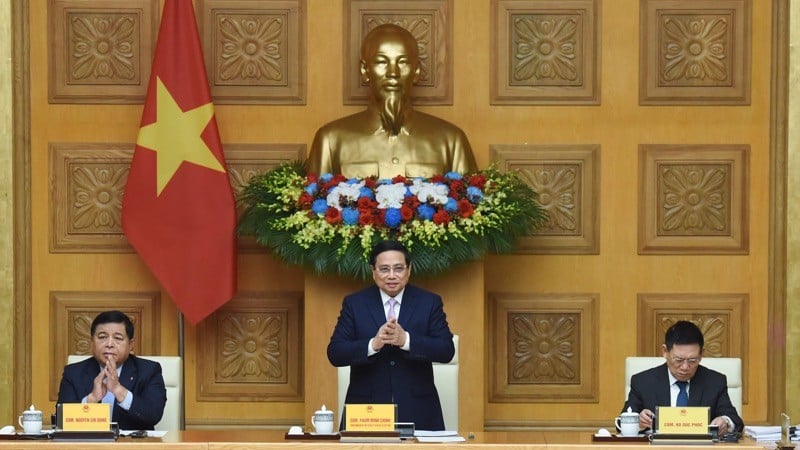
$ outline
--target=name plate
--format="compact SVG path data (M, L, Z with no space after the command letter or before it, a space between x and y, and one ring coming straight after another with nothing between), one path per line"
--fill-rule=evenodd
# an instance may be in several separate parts
M394 404L345 404L346 418L347 422L345 428L348 431L395 431L395 414L396 408Z
M671 434L708 434L709 412L709 407L658 407L658 433Z
M84 404L78 403L66 403L61 405L62 407L61 414L63 415L62 428L63 431L110 431L111 405L106 403L88 403Z

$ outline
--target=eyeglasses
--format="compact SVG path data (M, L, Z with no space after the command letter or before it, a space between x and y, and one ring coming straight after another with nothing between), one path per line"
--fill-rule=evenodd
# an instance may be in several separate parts
M406 270L407 270L408 266L406 265L396 265L394 266L381 266L376 268L377 272L382 276L388 276L393 273L399 275L403 275Z
M686 364L690 366L694 366L700 362L700 358L690 358L670 357L670 359L674 364L678 366L683 366L681 365Z

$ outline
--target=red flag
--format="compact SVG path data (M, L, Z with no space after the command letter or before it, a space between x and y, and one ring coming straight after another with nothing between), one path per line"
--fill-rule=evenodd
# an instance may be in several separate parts
M191 0L166 0L136 147L123 199L122 222L127 238L188 320L195 325L232 298L236 290L236 266L235 207L210 94L194 12Z

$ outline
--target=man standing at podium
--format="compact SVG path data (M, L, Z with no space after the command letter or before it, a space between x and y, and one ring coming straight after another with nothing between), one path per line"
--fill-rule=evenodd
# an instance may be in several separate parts
M441 296L408 284L412 266L410 255L401 243L394 241L383 241L374 246L369 259L375 285L346 296L327 350L329 361L335 366L351 366L350 381L344 404L396 404L398 422L414 422L416 429L431 430L444 430L444 424L440 400L434 384L432 362L448 363L454 356L453 336L448 326ZM342 428L347 428L343 417Z
M639 420L640 428L652 428L655 406L710 406L711 425L718 425L720 435L729 432L742 431L744 426L741 418L732 404L727 389L727 379L725 375L700 365L703 356L704 338L702 332L694 323L687 321L678 321L667 330L662 348L665 364L636 374L631 377L631 387L628 399L623 408L623 412L630 408L634 412L639 412Z
M121 311L107 311L99 314L93 321L90 328L93 356L82 361L67 365L64 370L59 390L58 403L109 403L112 409L112 422L117 422L120 428L126 430L152 430L162 417L166 401L166 391L160 363L137 357L132 353L134 344L134 326L129 317Z

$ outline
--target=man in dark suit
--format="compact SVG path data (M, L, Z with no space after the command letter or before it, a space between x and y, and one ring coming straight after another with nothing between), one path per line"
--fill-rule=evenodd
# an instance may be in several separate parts
M132 354L134 342L134 327L129 317L120 311L106 311L98 315L91 324L93 356L85 360L65 366L59 390L58 403L108 403L112 405L112 421L118 423L121 429L132 430L152 430L162 417L166 401L166 391L160 363L137 357Z
M623 412L629 409L639 413L640 428L652 428L655 406L709 406L712 420L709 424L718 426L720 435L727 432L742 431L744 426L741 418L732 404L727 389L726 375L699 365L703 355L704 338L700 329L693 323L686 321L678 321L667 330L662 348L662 353L666 360L665 364L639 373L632 376L630 393L623 408Z
M454 357L455 349L444 311L441 296L408 284L412 268L410 255L403 245L395 241L382 241L372 249L370 259L375 285L345 297L338 321L327 349L329 361L335 366L351 366L350 382L344 404L362 404L367 403L384 404L393 403L397 405L397 419L401 422L414 422L416 429L443 430L444 424L440 401L434 383L432 362L448 362Z

